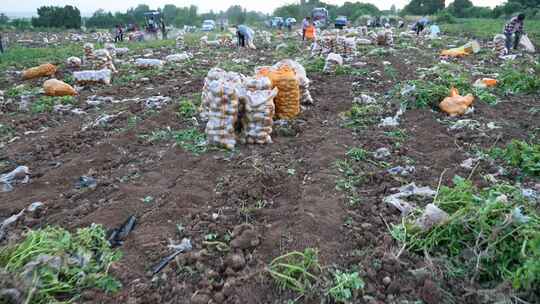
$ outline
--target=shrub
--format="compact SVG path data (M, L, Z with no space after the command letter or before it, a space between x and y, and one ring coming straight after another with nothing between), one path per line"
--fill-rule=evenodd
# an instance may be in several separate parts
M438 23L445 24L452 24L456 23L456 20L454 16L447 10L441 10L436 16L436 20Z

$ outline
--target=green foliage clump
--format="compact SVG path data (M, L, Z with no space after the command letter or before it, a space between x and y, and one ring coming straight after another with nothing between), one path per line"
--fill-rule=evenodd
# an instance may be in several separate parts
M139 137L146 140L150 142L169 141L174 141L177 145L190 152L196 154L200 154L205 152L209 149L206 144L206 138L205 134L194 128L183 130L173 130L168 128L163 130L153 131L151 134L141 135Z
M534 67L534 72L527 71L520 68L516 68L510 65L505 67L500 74L499 78L500 86L505 93L520 94L534 94L540 92L540 65L538 64Z
M311 248L307 248L302 252L294 251L278 257L271 262L269 266L268 271L271 276L278 284L281 288L295 291L301 294L306 294L319 280L320 282L319 276L322 271L322 268L319 263L317 250Z
M310 60L304 63L304 66L307 73L322 73L323 70L325 65L325 59L321 57L317 57L315 58Z
M471 182L458 176L454 180L454 187L442 187L434 204L449 214L449 219L427 231L422 231L413 224L419 213L415 212L404 220L402 224L394 226L392 230L393 237L404 243L409 250L420 253L425 252L434 257L448 257L453 265L460 265L460 274L476 281L494 286L503 281L510 282L518 289L531 290L540 283L540 246L540 218L528 201L523 197L520 189L511 185L501 184L482 190L475 188Z
M5 248L0 253L0 265L15 276L19 275L29 276L33 283L35 291L31 292L29 297L25 303L56 303L58 298L75 301L84 289L98 288L106 292L117 292L122 285L108 274L108 269L112 263L119 260L121 256L120 252L113 250L106 239L106 231L102 226L94 224L90 227L79 229L73 234L61 228L49 227L39 230L31 230L20 244Z
M33 113L37 113L52 112L54 108L55 105L59 104L63 104L65 105L74 103L74 97L72 96L54 97L46 96L42 96L36 101L31 105L31 112Z
M347 273L336 270L333 275L334 275L334 286L329 289L328 293L333 300L337 303L346 303L353 299L354 292L357 290L363 289L365 285L364 281L359 276L358 272Z
M190 118L195 116L197 112L197 109L195 105L192 101L186 99L182 100L181 99L178 109L178 115L183 118Z
M436 15L436 20L438 23L445 24L452 24L456 23L456 19L449 11L445 10L441 11Z
M376 104L353 104L351 110L345 112L345 119L346 121L344 126L347 128L357 129L361 129L373 124L375 124L378 120L380 115L382 115L384 111L380 105Z
M526 174L534 176L540 177L540 144L529 144L524 141L514 140L504 148L495 148L491 150L491 156L502 159L511 166L519 168Z
M448 96L452 87L457 88L461 95L472 91L471 80L467 73L459 66L447 64L440 64L424 72L422 80L413 80L408 82L409 87L414 85L415 89L409 96L409 104L415 108L424 108L429 107L436 108L443 99Z

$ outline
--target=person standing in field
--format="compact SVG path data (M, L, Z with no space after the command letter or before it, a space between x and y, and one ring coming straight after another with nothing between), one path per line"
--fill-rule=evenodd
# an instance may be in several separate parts
M1 32L0 34L0 53L4 53L3 42L3 37Z
M313 22L309 21L308 25L304 31L304 33L305 39L312 42L315 41L316 35L316 28Z
M239 47L243 47L250 46L253 44L254 32L252 29L245 25L238 25L234 27L237 29L238 45Z
M423 17L419 20L418 20L414 26L414 28L418 37L420 34L425 28L428 25L429 21L426 17Z
M305 41L306 37L306 31L309 26L310 26L311 19L308 15L308 17L304 18L302 22L302 40Z
M506 48L509 50L513 49L517 49L521 38L524 33L524 24L525 14L521 13L511 19L504 27L504 34L506 37Z

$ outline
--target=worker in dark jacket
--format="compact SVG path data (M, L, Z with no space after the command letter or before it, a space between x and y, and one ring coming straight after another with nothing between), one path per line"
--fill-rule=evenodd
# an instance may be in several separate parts
M522 35L524 34L524 24L525 14L521 13L510 20L505 26L504 30L504 34L506 37L506 48L510 51L512 48L517 49Z
M1 32L0 34L0 53L4 53L3 42L3 38Z

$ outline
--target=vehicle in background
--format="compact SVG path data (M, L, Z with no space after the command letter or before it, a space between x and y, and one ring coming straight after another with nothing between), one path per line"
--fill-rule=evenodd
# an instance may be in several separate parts
M338 16L335 21L335 28L338 29L342 29L347 26L348 22L347 17L345 16Z
M216 30L215 29L215 27L216 25L214 20L204 20L201 27L202 31L208 32Z
M151 11L153 12L148 12L144 13L145 21L146 25L145 28L147 33L152 34L156 34L159 32L159 28L161 20L161 16L160 12L156 11Z
M271 27L274 28L280 28L284 26L284 21L282 17L275 17L271 19Z
M327 9L325 8L314 8L311 15L313 21L316 27L323 28L327 27L328 25L329 14Z

